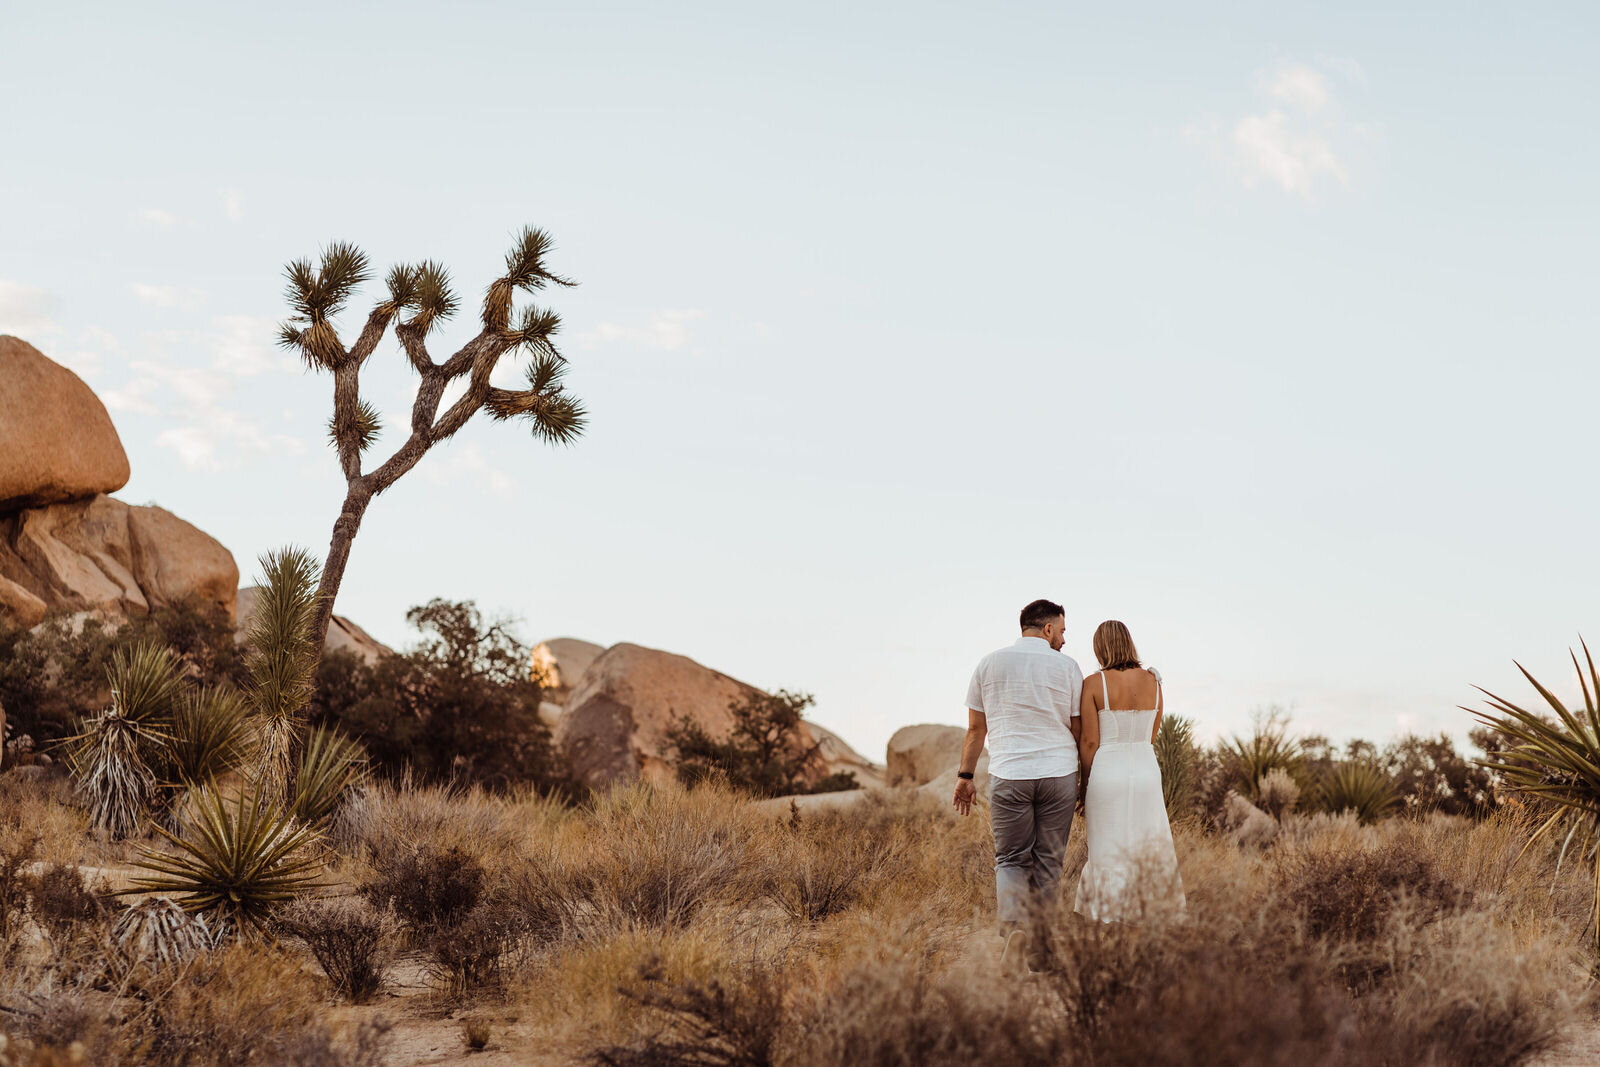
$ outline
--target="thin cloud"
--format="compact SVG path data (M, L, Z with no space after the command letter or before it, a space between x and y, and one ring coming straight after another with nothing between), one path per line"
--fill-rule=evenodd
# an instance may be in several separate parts
M180 220L173 214L163 209L151 207L146 207L138 210L135 214L135 218L140 222L165 228L175 225Z
M25 339L47 337L57 333L61 330L54 318L56 298L45 289L0 279L0 334L9 334Z
M611 322L601 322L592 330L580 335L578 339L581 345L592 348L607 345L618 345L667 351L680 349L690 342L692 324L705 318L705 312L697 309L670 309L655 313L647 322L640 324L622 324Z
M239 222L243 217L243 193L237 189L225 188L218 191L223 205L224 216L231 222Z
M165 309L193 310L204 303L205 293L196 289L175 286L134 283L131 288L135 295L141 302L150 306Z
M1328 185L1351 186L1352 174L1346 153L1365 133L1364 127L1345 120L1332 84L1323 69L1303 63L1284 63L1257 79L1257 91L1270 102L1264 109L1225 122L1214 118L1188 127L1184 135L1232 171L1246 187L1270 186L1312 203ZM1338 70L1360 69L1350 61L1342 61Z

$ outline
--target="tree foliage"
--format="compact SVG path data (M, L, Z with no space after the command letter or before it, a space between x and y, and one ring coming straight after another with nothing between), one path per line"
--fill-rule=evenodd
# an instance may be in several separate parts
M810 695L780 690L775 693L756 692L728 705L734 723L726 737L714 738L699 721L680 716L668 729L667 740L672 747L675 771L681 781L691 787L711 778L723 779L736 788L763 797L853 789L859 786L852 772L833 773L808 783L807 774L813 769L819 744L805 745L802 732L803 711L815 701Z
M374 773L394 780L407 774L427 783L461 779L496 789L527 784L546 792L564 791L569 783L555 752L550 728L538 717L543 688L530 672L530 649L513 634L505 621L486 619L473 602L436 599L408 610L407 620L424 634L417 647L370 665L347 653L326 656L319 669L317 691L311 707L312 721L344 730L366 747Z

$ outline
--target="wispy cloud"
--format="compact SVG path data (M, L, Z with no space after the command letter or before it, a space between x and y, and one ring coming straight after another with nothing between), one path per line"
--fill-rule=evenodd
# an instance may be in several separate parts
M149 207L144 207L135 212L135 218L140 222L164 228L172 227L180 220L174 214L161 208Z
M201 470L222 470L249 456L301 452L305 444L298 438L265 430L257 420L227 406L236 385L236 377L226 373L142 360L129 364L133 377L122 387L104 391L100 396L110 410L159 417L174 424L158 432L155 444L173 451L187 468Z
M705 318L705 312L697 309L668 309L656 313L643 323L622 324L611 322L601 322L592 330L578 336L578 342L586 348L613 344L668 351L679 349L689 343L692 324Z
M243 207L244 199L241 191L233 188L224 188L218 191L222 201L224 216L231 222L236 222L242 220L244 214Z
M431 483L436 485L457 484L466 479L480 488L501 497L510 497L515 492L515 481L509 474L489 461L480 445L473 441L453 441L445 448L430 454L427 462L419 467Z
M197 289L168 285L133 283L131 288L137 298L143 303L157 308L191 310L198 308L205 300L205 293Z
M1257 91L1266 99L1264 109L1226 122L1215 118L1191 125L1185 132L1188 139L1210 151L1212 155L1230 168L1247 187L1273 186L1310 202L1316 199L1318 192L1332 183L1348 187L1353 180L1345 149L1362 135L1362 128L1345 120L1326 72L1318 67L1301 63L1284 63L1257 78ZM1343 61L1333 69L1347 77L1354 61Z
M0 333L11 334L27 340L57 334L60 329L54 318L56 298L45 289L0 279Z

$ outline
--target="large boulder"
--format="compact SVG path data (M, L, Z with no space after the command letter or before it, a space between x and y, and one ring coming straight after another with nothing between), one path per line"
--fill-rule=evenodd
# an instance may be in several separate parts
M907 785L919 786L934 781L949 772L958 771L965 730L960 727L936 724L920 724L900 728L890 739L886 753L887 780L890 786ZM979 758L980 767L987 769L988 755L986 751Z
M662 784L673 778L667 732L678 716L695 720L714 736L726 735L733 723L729 707L761 692L754 687L679 655L626 643L611 647L594 660L568 698L556 732L559 743L578 781L595 788L639 779ZM798 741L807 747L819 746L806 777L813 781L837 771L854 770L859 777L881 775L881 770L855 753L835 736L807 722Z
M131 468L117 433L103 404L77 375L43 355L31 345L11 335L0 335L0 513L113 492L127 484Z
M603 646L576 638L560 637L544 641L534 647L531 653L531 671L536 676L544 679L545 700L557 705L564 705L568 697L591 665L606 650Z
M358 625L344 616L334 615L331 619L323 647L324 654L340 651L349 652L368 664L375 664L384 656L394 654L394 650L374 638ZM243 641L254 616L262 587L250 586L237 589L237 639Z
M102 494L90 498L25 509L0 517L0 625L25 628L34 626L49 613L97 612L113 617L141 614L188 599L234 617L238 569L229 550L207 534L157 506L132 506Z

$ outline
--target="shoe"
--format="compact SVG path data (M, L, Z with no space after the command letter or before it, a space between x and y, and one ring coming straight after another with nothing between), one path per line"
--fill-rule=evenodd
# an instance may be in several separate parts
M1006 939L1001 962L1001 972L1004 977L1016 978L1025 976L1030 972L1027 959L1029 936L1027 930L1017 929L1011 932Z

